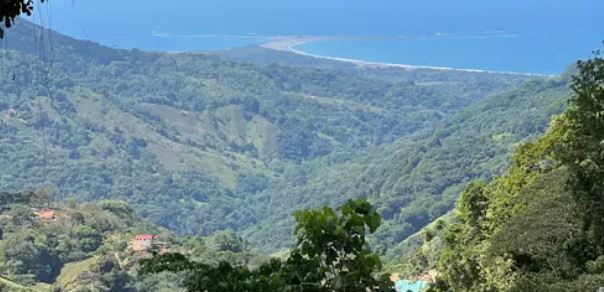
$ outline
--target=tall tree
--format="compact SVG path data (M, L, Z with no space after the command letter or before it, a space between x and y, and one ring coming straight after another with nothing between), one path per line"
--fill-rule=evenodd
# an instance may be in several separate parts
M599 52L596 52L592 60L578 62L578 73L574 78L572 89L574 93L570 107L566 114L568 121L567 125L568 131L565 139L559 152L559 156L563 163L568 166L571 171L570 185L579 204L586 210L584 220L584 228L593 238L600 252L604 251L604 123L604 60Z
M480 182L470 184L458 201L456 208L456 222L447 227L443 237L444 246L439 265L442 280L437 291L580 291L597 290L601 285L604 274L601 268L604 259L604 60L598 52L593 59L579 62L572 86L573 94L566 112L554 118L547 133L538 140L526 144L516 150L511 167L505 175L495 178L488 184Z

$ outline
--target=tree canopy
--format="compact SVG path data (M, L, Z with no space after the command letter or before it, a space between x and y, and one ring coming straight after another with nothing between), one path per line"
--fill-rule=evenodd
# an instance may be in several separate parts
M494 178L490 183L478 182L469 185L458 200L455 211L456 221L446 228L442 236L443 244L439 267L443 280L435 290L448 291L580 291L597 290L604 282L604 221L602 217L604 210L604 162L603 158L604 123L604 59L597 53L592 60L578 62L578 71L572 82L573 93L567 112L553 118L550 128L543 137L523 145L516 150L511 168L505 175Z
M381 217L367 201L361 199L348 202L336 211L328 207L320 209L299 211L296 215L298 240L286 261L275 259L262 265L257 269L251 270L246 266L233 266L225 261L214 266L192 261L181 254L166 254L142 261L140 271L143 274L166 272L188 272L184 285L189 292L218 291L309 291L393 291L393 284L385 274L379 275L381 268L380 258L371 251L366 241L366 235L375 232L380 225Z

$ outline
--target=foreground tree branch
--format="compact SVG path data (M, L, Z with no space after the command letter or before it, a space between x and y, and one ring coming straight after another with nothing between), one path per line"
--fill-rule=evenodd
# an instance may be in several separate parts
M32 15L31 14L34 8L35 0L0 0L0 39L4 37L4 29L9 28L14 24L15 18L22 14ZM46 0L40 0L43 4Z

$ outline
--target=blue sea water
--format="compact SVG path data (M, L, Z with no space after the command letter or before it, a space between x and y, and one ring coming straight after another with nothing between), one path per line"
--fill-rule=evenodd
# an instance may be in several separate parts
M423 36L427 39L386 40L378 38L359 40L344 39L336 41L304 44L298 48L310 53L380 62L549 74L559 73L577 58L587 58L593 49L601 48L601 42L604 38L604 0L370 0L195 0L50 0L34 13L33 19L62 33L79 38L95 41L112 47L170 51L216 50L265 43L263 38L248 38L252 36L302 35L323 36L343 35L350 36ZM494 32L501 34L496 37L480 37ZM450 35L476 36L461 38Z
M395 40L348 40L326 41L308 43L294 48L309 54L384 63L391 63L421 66L445 67L463 69L475 69L493 71L555 75L564 71L569 65L577 60L589 58L593 49L597 49L600 44L599 39L586 39L579 41L567 39L545 39L538 35L526 35L489 36L477 35L473 37L455 38L443 36L432 36L424 38L415 38Z

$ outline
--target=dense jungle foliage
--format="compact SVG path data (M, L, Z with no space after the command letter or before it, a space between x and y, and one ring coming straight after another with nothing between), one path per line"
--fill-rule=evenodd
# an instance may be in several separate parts
M604 246L602 240L603 173L602 144L604 137L603 103L604 99L604 59L597 55L591 60L578 63L578 71L572 82L572 96L567 110L562 114L554 117L546 134L523 145L516 150L510 168L504 175L495 177L490 181L480 180L470 183L461 195L452 214L443 218L421 232L424 243L397 262L405 263L395 267L406 274L420 273L436 268L441 274L441 279L433 291L595 291L604 285Z
M298 239L285 260L274 259L251 271L247 266L233 266L227 261L214 266L192 261L181 254L166 254L142 261L140 272L145 275L167 272L186 273L184 285L188 291L255 291L259 292L272 291L343 291L395 291L388 274L381 273L381 259L371 251L366 240L366 235L375 232L380 225L381 217L367 201L360 199L355 201L351 200L335 211L327 206L321 209L297 211L295 215L297 223L296 232Z
M372 239L381 252L394 249L398 243L450 209L464 183L504 172L509 150L528 137L543 133L547 119L563 109L569 79L474 72L339 67L329 63L319 69L295 65L297 57L277 58L278 63L241 63L206 54L172 54L117 50L84 41L78 41L23 22L6 36L0 56L0 189L13 192L40 187L54 188L58 201L73 197L82 202L119 198L131 204L135 213L182 235L191 234L209 235L218 230L231 229L245 237L252 245L272 252L293 244L294 210L343 204L348 199L367 198L384 218L383 226Z

